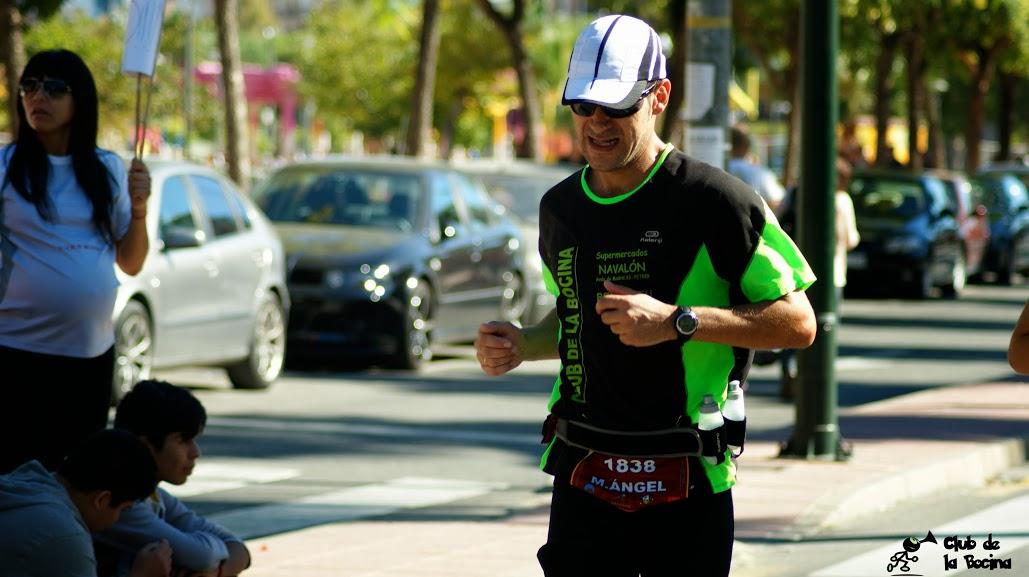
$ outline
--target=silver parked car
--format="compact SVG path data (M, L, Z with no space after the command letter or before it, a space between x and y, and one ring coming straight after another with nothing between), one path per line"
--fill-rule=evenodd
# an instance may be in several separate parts
M116 401L138 380L148 378L152 369L188 365L223 366L235 388L256 389L268 387L282 372L285 349L285 330L290 302L286 286L284 251L280 240L263 213L226 178L212 169L189 163L146 160L153 180L147 222L151 248L142 271L135 278L118 273L121 282L114 310L116 363L113 392Z

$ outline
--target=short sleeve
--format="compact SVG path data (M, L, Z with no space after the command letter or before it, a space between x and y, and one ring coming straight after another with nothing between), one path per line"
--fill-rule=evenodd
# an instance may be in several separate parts
M756 193L743 183L726 175L715 174L707 181L708 193L703 213L704 241L711 256L713 266L719 277L738 287L744 298L751 303L775 300L789 293L809 287L816 279L809 265L798 248L782 229L769 207Z
M742 291L750 302L758 302L775 300L791 292L805 289L815 282L816 278L805 258L792 240L781 228L769 208L765 207L766 217L754 251L746 268L740 283Z
M112 206L112 227L116 240L122 239L128 231L131 219L131 204L127 187L127 169L121 158L109 151L98 151L98 155L108 172L112 186L113 201Z

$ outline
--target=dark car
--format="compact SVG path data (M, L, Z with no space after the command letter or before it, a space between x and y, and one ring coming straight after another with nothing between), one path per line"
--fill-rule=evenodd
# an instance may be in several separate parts
M984 258L983 272L992 273L997 283L1009 284L1015 274L1029 272L1029 193L1025 184L1013 174L1002 172L990 172L981 174L972 179L973 195L987 208L990 225L990 242Z
M488 197L481 184L443 165L409 159L385 158L343 158L294 164L277 170L252 194L255 201L274 223L287 249L288 285L294 302L286 336L292 355L346 356L380 360L395 368L416 369L432 357L433 343L474 340L479 323L496 318L519 319L525 306L525 282L522 276L522 243L517 225L503 215L503 209Z
M970 180L961 173L941 170L930 170L930 174L940 179L944 184L948 198L952 205L964 245L964 252L966 272L969 278L978 277L982 274L990 238L990 223L987 217L988 209L974 193Z
M469 161L456 165L459 169L482 180L491 196L520 220L524 242L527 286L529 292L526 309L521 319L523 324L532 324L538 322L555 306L556 298L547 291L543 278L542 263L538 248L539 232L539 204L544 194L552 187L571 175L578 167L570 165L551 165L519 160L498 161Z
M943 182L936 176L895 171L867 171L854 173L850 190L855 209L856 220L861 239L860 244L848 254L848 284L865 285L888 288L890 294L922 298L928 297L934 287L939 287L945 295L955 296L964 288L966 277L964 253L960 230Z

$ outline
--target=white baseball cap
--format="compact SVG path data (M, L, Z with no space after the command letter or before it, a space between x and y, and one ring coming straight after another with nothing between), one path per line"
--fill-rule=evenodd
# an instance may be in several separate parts
M658 34L645 21L625 15L609 15L593 21L578 36L571 55L566 83L562 100L563 105L579 102L591 102L617 109L627 108L633 105L651 82L666 77L666 61Z

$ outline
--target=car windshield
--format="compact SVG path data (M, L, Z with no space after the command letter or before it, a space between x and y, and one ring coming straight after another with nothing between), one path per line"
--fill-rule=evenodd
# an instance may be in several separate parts
M555 178L539 175L489 174L484 174L479 176L485 184L491 196L513 213L526 222L533 223L538 222L539 203L545 193L552 187L560 181L562 177Z
M414 227L417 202L420 197L421 182L420 175L359 168L305 167L284 170L273 175L267 183L254 192L254 199L272 221L283 222L353 225L409 231Z
M896 179L872 178L855 178L851 187L851 194L857 217L873 218L889 220L908 220L924 212L925 200L921 185L915 181Z
M1000 175L986 175L973 179L973 185L976 195L991 212L991 217L999 218L1004 213L1015 210L1029 203L1025 185L1012 176Z

